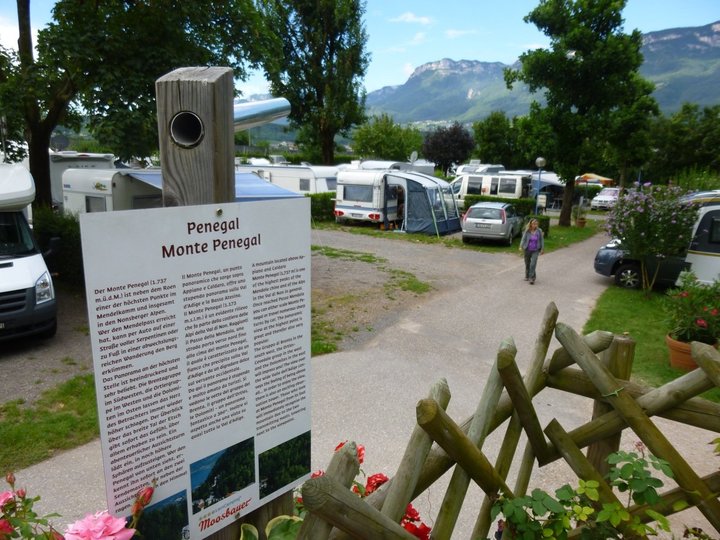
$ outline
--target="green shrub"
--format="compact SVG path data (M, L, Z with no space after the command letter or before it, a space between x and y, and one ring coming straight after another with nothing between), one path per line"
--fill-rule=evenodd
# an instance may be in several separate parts
M50 239L55 237L60 238L59 251L46 262L51 273L56 274L56 280L75 286L84 287L84 276L79 221L76 215L58 213L47 207L33 208L33 229L42 250L46 250L49 245Z
M326 193L309 194L311 201L311 217L312 221L334 221L334 206L335 192L328 192Z

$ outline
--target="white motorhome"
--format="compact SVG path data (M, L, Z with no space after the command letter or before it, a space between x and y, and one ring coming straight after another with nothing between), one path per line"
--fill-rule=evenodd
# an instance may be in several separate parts
M532 188L532 173L528 171L503 171L480 173L462 173L451 182L452 195L459 201L463 201L466 195L480 195L495 196L505 198L526 198L530 196Z
M707 283L720 279L720 190L693 194L690 199L699 205L699 214L693 229L692 239L685 259L690 269L700 282Z
M299 194L310 194L332 192L336 190L338 167L330 166L302 165L262 164L239 164L235 166L236 172L254 173L271 183Z
M39 335L46 338L54 335L57 327L55 293L51 277L24 213L35 197L35 186L31 175L24 166L16 164L0 164L0 341L30 335Z
M62 210L63 198L63 190L62 177L64 172L68 169L105 169L114 168L116 158L113 154L107 153L87 153L72 151L63 151L59 152L51 152L49 156L50 168L51 194L54 206L58 206Z

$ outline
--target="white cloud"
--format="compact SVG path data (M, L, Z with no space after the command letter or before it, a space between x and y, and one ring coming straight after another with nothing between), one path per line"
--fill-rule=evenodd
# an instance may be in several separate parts
M479 33L475 30L467 30L449 29L445 31L446 38L451 39L456 39L468 35L473 35Z
M418 16L411 12L405 12L399 16L390 20L390 22L398 22L418 24L424 25L428 25L432 23L432 18L423 16Z
M411 64L410 63L406 63L403 67L403 72L408 78L415 71L415 67Z
M426 34L423 32L419 32L414 35L412 39L410 40L409 45L414 46L420 45L421 44L425 42L426 38Z

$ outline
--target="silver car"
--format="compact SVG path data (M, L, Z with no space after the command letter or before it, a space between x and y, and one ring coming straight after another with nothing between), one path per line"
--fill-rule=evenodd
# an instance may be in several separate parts
M479 239L501 240L508 245L512 245L513 239L522 233L523 217L519 215L512 204L497 202L480 202L471 206L462 218L462 239L465 243L470 240Z

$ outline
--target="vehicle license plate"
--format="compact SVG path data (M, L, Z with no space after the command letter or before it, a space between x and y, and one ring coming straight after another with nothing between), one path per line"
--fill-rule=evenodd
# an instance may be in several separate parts
M355 213L351 213L351 216L357 218L361 218L362 216L362 214Z
M478 223L476 223L476 228L490 228L491 226L490 224Z

